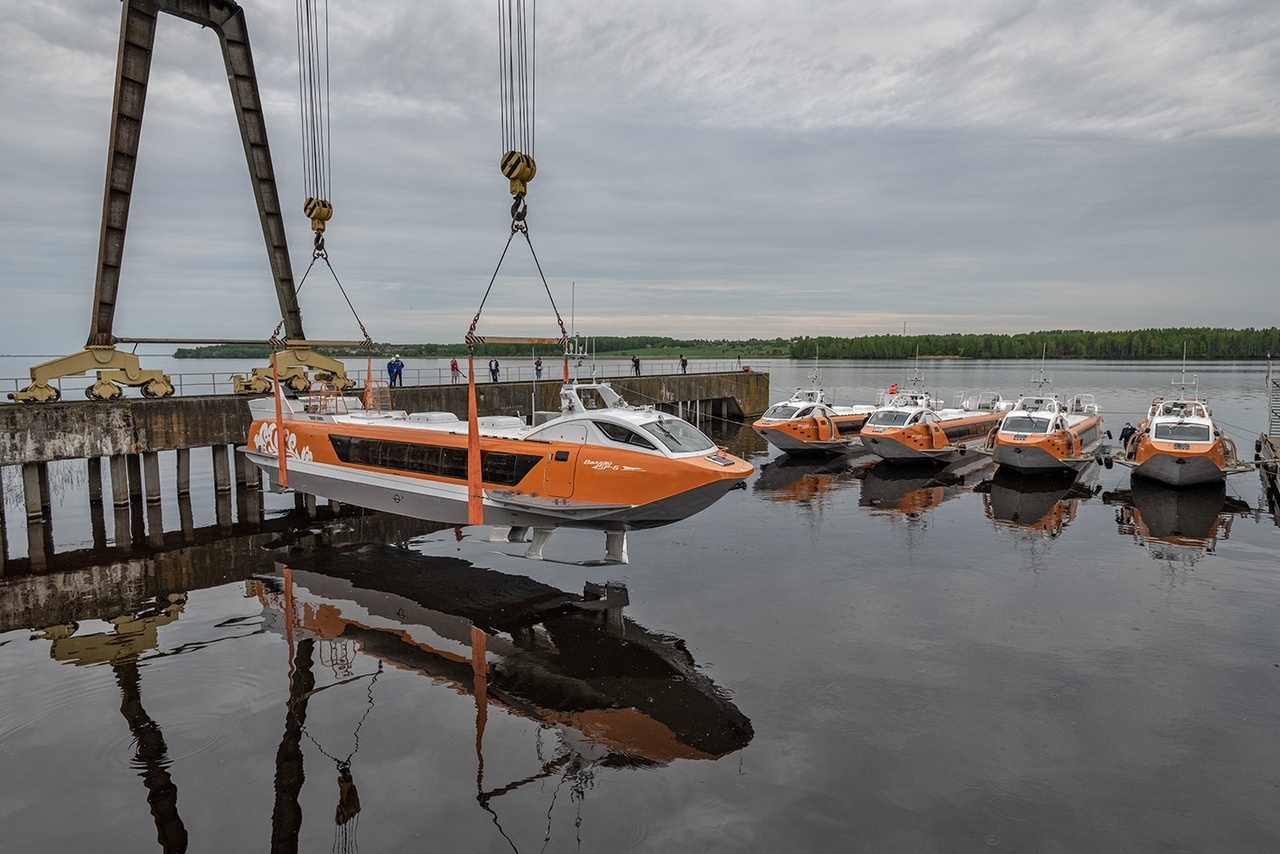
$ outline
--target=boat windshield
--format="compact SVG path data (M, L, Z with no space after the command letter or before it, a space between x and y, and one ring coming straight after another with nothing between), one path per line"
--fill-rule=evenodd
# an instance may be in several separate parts
M1009 415L1005 419L1001 427L1002 432L1011 432L1025 434L1043 434L1048 432L1050 424L1050 419L1038 419L1023 415Z
M907 411L895 410L881 410L874 413L868 418L867 426L901 426L906 424L908 419L913 414Z
M788 419L793 417L800 407L784 403L775 405L769 408L764 414L764 418L777 419Z
M596 421L594 425L611 440L623 444L627 444L652 450L656 450L656 446L647 438L628 427L610 422Z
M678 418L664 418L639 425L670 450L676 453L713 451L717 446L704 434L694 426Z
M1153 431L1154 439L1174 441L1210 441L1210 428L1206 425L1186 423L1175 423L1173 424L1155 424Z

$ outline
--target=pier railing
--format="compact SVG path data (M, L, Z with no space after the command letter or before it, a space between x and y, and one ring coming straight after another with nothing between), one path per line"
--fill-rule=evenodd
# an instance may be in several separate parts
M178 397L234 394L233 375L244 372L229 366L225 371L180 372L169 374ZM453 381L449 367L406 367L402 375L405 387L450 385ZM586 359L577 365L577 373L584 381L594 375L598 380L634 376L630 363L613 360L593 363ZM500 358L500 381L530 383L537 379L535 367L525 358ZM88 375L56 378L50 383L60 390L62 401L82 399L97 377ZM742 370L741 360L692 360L688 362L687 374L712 374ZM677 359L642 359L641 376L682 374ZM31 382L30 377L0 377L0 403L12 403L9 394L26 388ZM542 381L558 381L562 363L558 357L544 359ZM350 367L347 375L363 388L370 372L366 367ZM487 358L476 360L477 382L489 382ZM387 379L384 356L374 360L373 379ZM122 393L127 397L142 397L139 389L125 388Z

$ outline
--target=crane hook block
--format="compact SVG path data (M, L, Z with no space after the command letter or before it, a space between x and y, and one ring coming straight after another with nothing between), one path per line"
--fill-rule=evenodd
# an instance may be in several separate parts
M533 179L536 174L536 164L532 156L512 150L506 152L501 159L501 173L510 180L510 191L512 195L524 195L527 191L527 183Z
M303 210L305 215L311 219L313 232L322 233L325 229L325 224L333 216L333 205L327 200L310 197L305 200Z

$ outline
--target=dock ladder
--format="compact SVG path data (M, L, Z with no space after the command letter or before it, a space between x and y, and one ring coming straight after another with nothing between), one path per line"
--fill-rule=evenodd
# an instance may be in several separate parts
M1267 383L1268 415L1268 426L1267 433L1273 440L1280 439L1280 377L1273 370L1272 361L1268 358Z

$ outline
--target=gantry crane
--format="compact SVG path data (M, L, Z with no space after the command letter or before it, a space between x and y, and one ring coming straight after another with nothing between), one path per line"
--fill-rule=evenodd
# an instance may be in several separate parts
M309 385L308 367L344 387L352 385L341 362L314 352L304 334L243 9L230 0L124 0L123 6L97 273L89 337L84 350L31 367L31 385L8 396L18 402L51 402L61 397L51 380L97 371L97 380L85 392L91 400L109 400L122 396L121 385L139 387L145 397L165 397L175 393L169 377L160 371L142 369L137 355L116 348L117 343L170 341L174 339L121 339L114 336L112 326L118 294L127 222L158 14L164 12L213 30L219 38L281 312L284 349L271 356L278 379L301 391ZM239 391L262 392L270 388L272 369L255 368L247 382L236 383Z

